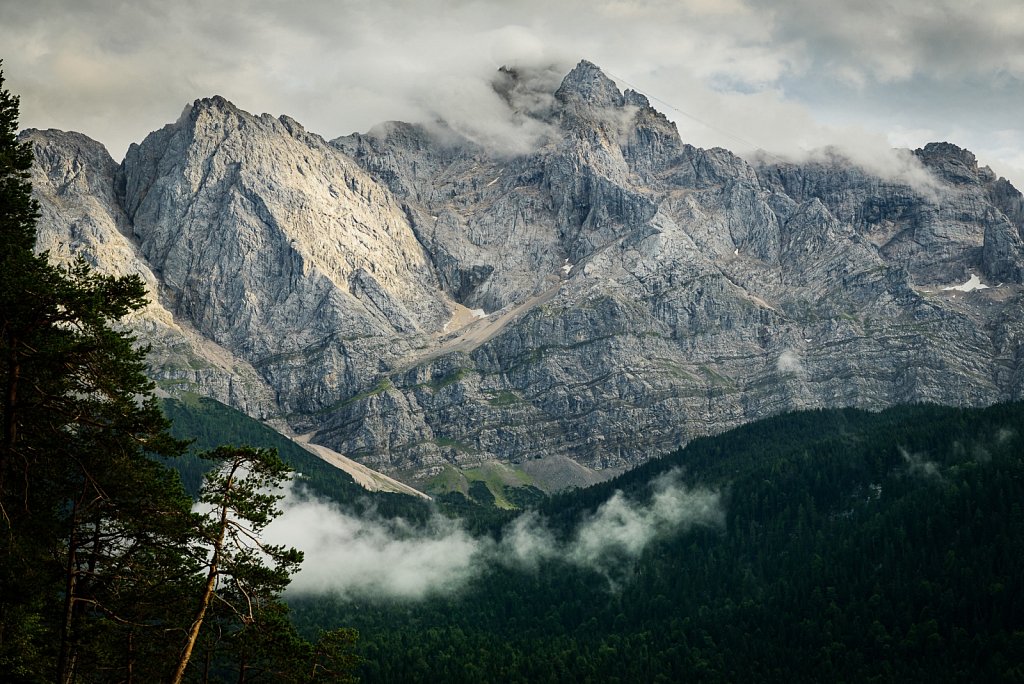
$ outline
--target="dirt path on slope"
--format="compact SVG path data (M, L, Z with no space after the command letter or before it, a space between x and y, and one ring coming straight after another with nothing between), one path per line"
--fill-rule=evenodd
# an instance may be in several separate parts
M405 359L399 363L393 372L402 372L444 355L455 352L470 352L489 341L530 310L553 299L560 289L561 281L546 290L527 299L518 305L491 313L485 317L476 319L445 337L441 338L440 344L420 355ZM465 315L457 312L451 321L456 324L465 320Z

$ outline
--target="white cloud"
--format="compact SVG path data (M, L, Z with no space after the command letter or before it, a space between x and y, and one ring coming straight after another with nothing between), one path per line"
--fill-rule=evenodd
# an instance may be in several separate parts
M565 542L556 538L543 518L532 512L518 517L503 533L500 540L470 536L457 522L436 515L424 529L376 517L356 518L328 502L309 497L289 486L281 503L282 515L267 528L265 538L271 543L294 546L305 552L305 561L289 587L290 592L315 595L328 593L344 597L384 597L414 600L437 594L455 592L492 564L502 564L529 570L536 569L541 562L556 560L610 574L637 558L653 540L698 525L721 527L725 520L719 493L703 489L692 489L681 484L678 472L673 471L654 480L649 502L637 503L617 492L579 525Z
M540 562L554 559L607 574L613 573L638 558L652 541L697 526L724 527L725 516L720 493L702 488L689 488L682 483L680 470L671 470L652 481L650 501L640 503L629 499L618 490L591 515L581 521L566 540L557 539L543 518L533 513L522 515L503 532L501 543L495 549L494 561L534 569Z
M941 479L941 473L939 467L935 462L927 460L923 454L915 453L911 453L902 447L899 447L899 452L907 466L910 474L926 478L934 478Z
M776 362L776 367L778 372L788 374L795 374L802 377L805 373L800 357L797 352L787 349L781 353Z
M331 503L300 495L290 488L281 506L283 514L267 528L265 538L272 543L285 544L304 550L305 561L291 583L290 591L304 594L337 593L343 596L362 595L379 595L418 600L430 594L460 588L476 571L476 560L480 552L480 544L454 523L443 518L435 518L427 530L414 529L398 521L357 518L341 511Z
M653 494L649 504L639 505L626 499L621 492L617 492L606 502L599 507L593 516L580 525L574 538L567 550L566 557L581 565L602 569L617 559L635 559L655 539L681 529L687 529L695 525L718 526L725 525L719 493L700 489L692 490L680 484L678 471L672 471L652 482Z

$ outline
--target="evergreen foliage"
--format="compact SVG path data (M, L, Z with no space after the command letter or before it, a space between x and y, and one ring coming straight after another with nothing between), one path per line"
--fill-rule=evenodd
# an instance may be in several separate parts
M133 631L138 609L170 579L180 575L175 549L188 537L189 504L174 476L148 458L152 453L172 457L184 447L170 435L144 372L144 352L131 336L113 327L114 322L145 304L145 289L139 277L112 278L93 273L82 260L62 269L33 253L37 210L27 178L32 149L16 140L18 99L5 90L0 74L0 314L4 430L0 453L0 513L2 517L3 560L0 575L0 664L21 681L74 681L80 672L108 667L109 654L98 644Z
M202 455L216 465L207 475L199 497L199 504L209 508L199 521L200 559L206 579L188 634L188 638L171 681L176 684L182 681L205 619L213 601L242 627L255 624L265 628L249 630L261 635L267 626L276 623L266 617L302 560L302 553L293 548L264 544L259 536L271 520L280 514L275 503L283 496L274 492L291 471L274 451L248 447L221 447ZM243 679L246 666L244 658L240 667ZM244 641L253 642L252 636L246 635Z
M529 682L824 681L1022 681L1024 667L1024 403L977 410L912 405L875 414L856 410L816 411L771 418L716 437L703 439L602 485L553 497L539 507L557 535L566 538L616 490L638 501L649 495L648 482L669 469L684 469L683 483L717 489L724 493L725 529L697 528L656 540L633 565L624 567L611 585L604 574L557 560L543 562L535 572L493 566L462 593L417 603L362 600L355 602L291 600L300 628L349 624L360 629L363 681Z

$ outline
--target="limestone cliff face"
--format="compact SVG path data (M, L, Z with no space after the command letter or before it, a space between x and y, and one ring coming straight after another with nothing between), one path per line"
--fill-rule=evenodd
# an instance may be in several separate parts
M163 325L155 375L170 389L189 387L282 422L355 459L413 480L494 460L511 463L549 489L585 481L643 461L688 439L784 410L825 406L880 407L913 400L976 405L1023 396L1024 204L1020 193L953 144L933 144L906 156L910 181L882 179L836 156L805 164L746 161L722 149L694 149L640 93L620 91L595 65L582 61L529 116L539 136L529 153L493 152L442 125L385 124L368 133L326 142L289 119L247 115L220 98L198 101L176 122L151 135L117 167L99 146L75 134L30 132L37 151L36 192L44 207L39 246L63 253L85 252L104 269L142 272L157 302L144 315L151 334ZM519 73L501 73L500 93L517 92ZM974 275L989 289L954 290Z
M247 115L219 97L196 102L180 119L130 149L119 175L125 207L142 255L162 279L161 294L173 314L190 322L203 335L249 361L274 388L286 413L320 411L375 375L378 360L385 359L442 327L450 315L450 302L440 289L428 255L417 241L402 210L386 190L323 141L289 119Z

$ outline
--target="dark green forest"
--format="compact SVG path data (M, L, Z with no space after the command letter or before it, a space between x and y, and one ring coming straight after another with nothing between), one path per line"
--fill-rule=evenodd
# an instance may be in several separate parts
M401 517L410 521L423 521L431 511L427 501L406 495L383 492L370 492L354 482L350 475L329 464L274 430L232 408L211 399L189 396L180 398L166 398L161 403L163 412L171 422L170 431L173 436L190 442L186 453L166 462L179 472L187 492L195 497L211 464L196 454L225 444L252 445L275 450L293 472L292 479L312 494L334 502L346 510L360 514L372 509L376 514L388 517Z
M876 413L853 410L819 411L774 417L713 438L706 438L604 484L555 496L538 507L554 529L565 538L618 489L638 502L651 494L647 483L668 469L681 468L685 484L721 489L726 513L725 528L698 528L657 539L636 562L612 576L554 560L531 572L493 566L461 594L421 602L290 600L300 630L345 625L359 629L363 681L530 682L827 681L1024 681L1024 405L1017 403L976 410L913 405Z
M1024 681L1024 438L1024 403L976 409L908 405L877 413L855 410L812 411L769 418L716 437L704 438L603 484L533 502L532 508L563 543L617 491L641 505L651 497L650 483L669 471L679 471L682 484L721 491L725 526L697 528L657 538L638 559L597 571L555 559L528 571L492 564L460 593L419 601L286 596L301 634L340 627L356 628L362 681L876 681L936 679L940 681ZM164 402L178 436L195 436L200 447L212 440L275 446L317 493L355 511L422 522L432 509L408 497L368 493L264 426L211 400ZM502 511L454 494L433 508L461 520L472 533L499 538L518 512Z

